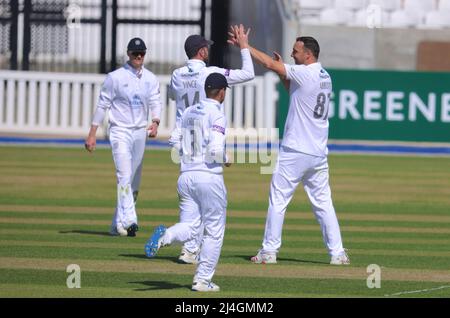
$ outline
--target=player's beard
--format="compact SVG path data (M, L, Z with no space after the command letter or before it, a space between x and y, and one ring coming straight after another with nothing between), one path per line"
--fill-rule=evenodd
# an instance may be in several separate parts
M209 50L208 50L203 58L203 60L205 63L206 64L210 63L209 62Z

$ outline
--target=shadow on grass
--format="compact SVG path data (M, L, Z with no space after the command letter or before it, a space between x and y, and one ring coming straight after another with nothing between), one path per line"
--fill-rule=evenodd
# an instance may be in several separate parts
M305 263L320 264L324 264L329 265L329 262L319 261L309 260L297 259L281 258L277 258L277 261L283 261L292 262Z
M97 231L79 230L69 230L67 231L59 231L60 234L68 234L72 233L79 234L93 235L104 236L110 236L112 235L108 232Z
M329 263L321 261L307 260L302 259L284 258L278 258L277 256L277 262L294 262L301 263L320 264L329 264ZM250 264L250 260L253 255L252 256L246 255L236 255L231 257L235 257L243 259L249 262Z
M181 264L178 259L178 257L164 256L157 256L154 258L149 258L143 253L141 254L119 254L120 257L125 257L142 259L146 259L150 260L154 259L167 260L171 261L175 263Z
M144 281L140 282L129 282L129 284L138 284L142 285L147 286L147 288L143 288L133 289L136 291L143 291L160 290L164 290L179 289L183 288L190 289L192 285L182 285L168 282L160 281Z

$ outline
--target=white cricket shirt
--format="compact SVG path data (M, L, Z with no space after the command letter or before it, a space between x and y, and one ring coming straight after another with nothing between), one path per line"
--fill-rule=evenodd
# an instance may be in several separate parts
M315 63L308 65L291 65L285 64L287 79L290 80L290 100L288 113L286 121L282 145L300 152L316 156L326 156L328 152L327 144L329 123L328 118L329 105L332 89L332 83L330 75L322 67L320 63Z
M109 121L111 125L127 128L140 128L148 126L149 116L150 110L152 118L160 118L161 108L159 81L153 73L143 67L139 75L127 62L124 66L108 74L102 87L98 101L92 124L98 126L102 124L106 113L109 109Z
M205 81L208 75L212 73L219 73L225 76L229 85L242 83L253 79L255 75L254 72L254 68L249 49L241 49L242 69L226 69L213 66L206 66L205 62L195 59L188 60L186 65L177 69L172 73L171 82L169 90L169 95L171 99L175 100L177 109L176 114L177 122L185 109L193 105L198 103L206 98L206 94L204 88Z
M172 133L169 143L179 151L181 159L181 172L194 171L203 171L218 174L223 173L223 163L227 162L225 146L225 139L227 122L220 103L212 99L207 98L199 103L190 107L185 110Z

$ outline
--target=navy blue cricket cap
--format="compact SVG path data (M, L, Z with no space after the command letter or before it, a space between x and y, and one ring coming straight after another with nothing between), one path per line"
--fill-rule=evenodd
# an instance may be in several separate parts
M229 88L227 81L227 80L224 75L223 75L219 73L212 73L206 78L205 83L205 90L208 89L220 89L228 87Z
M210 45L214 44L214 42L210 40L206 40L205 38L200 35L191 35L186 39L184 47L185 49L186 55L190 58L196 55L199 49L203 48L201 47L206 47Z
M144 41L140 38L136 37L136 38L131 39L128 44L127 49L129 51L135 52L136 51L146 51L147 49L147 48Z

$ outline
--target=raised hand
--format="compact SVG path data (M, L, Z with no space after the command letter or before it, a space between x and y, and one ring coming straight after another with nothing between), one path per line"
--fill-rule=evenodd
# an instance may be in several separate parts
M234 31L234 27L232 26L230 26L230 30L228 32L228 38L227 42L232 45L237 46L239 45Z
M248 48L249 47L248 38L250 31L250 27L246 32L244 27L241 23L239 26L235 25L230 27L230 31L227 33L229 34L229 38L227 42L233 45L238 46L242 49L244 48Z

